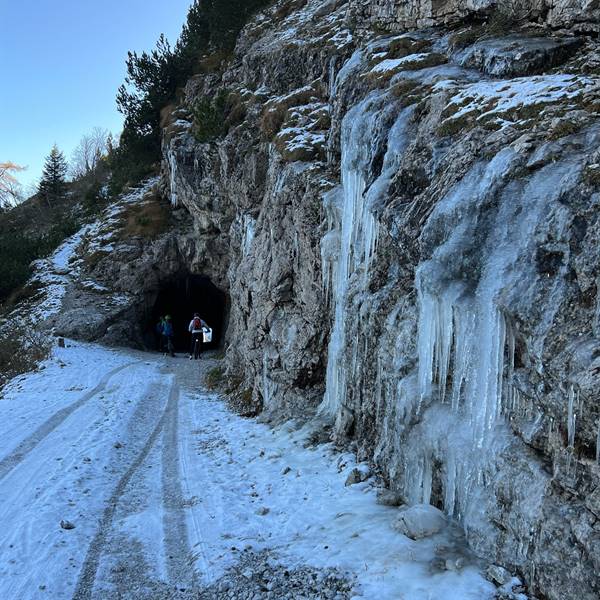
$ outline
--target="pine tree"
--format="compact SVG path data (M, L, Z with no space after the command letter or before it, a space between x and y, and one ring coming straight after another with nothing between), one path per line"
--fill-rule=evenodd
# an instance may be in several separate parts
M50 207L55 202L63 198L66 192L66 181L65 179L68 167L67 162L63 154L55 144L52 148L50 154L46 159L39 187L39 192Z
M111 172L110 190L114 194L120 192L126 184L135 182L157 169L161 158L161 110L177 97L177 91L185 85L190 76L207 68L203 63L210 56L217 57L216 64L231 56L238 33L255 11L268 4L270 0L193 0L180 36L173 48L162 34L151 52L129 52L126 63L127 71L125 82L117 92L117 109L125 116L124 127L118 146L108 155ZM207 138L213 138L221 132L211 130Z
M106 141L106 152L107 156L111 156L115 150L115 143L112 132L109 132Z

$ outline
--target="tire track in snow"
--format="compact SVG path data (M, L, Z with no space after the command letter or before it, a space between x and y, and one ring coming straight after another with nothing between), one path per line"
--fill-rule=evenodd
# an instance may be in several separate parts
M161 416L144 445L126 471L119 480L115 489L111 495L103 512L97 532L90 544L79 576L73 596L73 600L90 600L93 596L93 589L101 556L105 547L119 501L135 473L146 459L164 428L168 418L173 411L173 406L179 397L171 392L168 400Z
M104 390L111 378L121 371L134 365L139 364L139 362L133 362L118 367L108 372L95 387L75 402L58 411L44 422L32 433L19 443L15 449L8 455L0 461L0 481L25 459L30 452L41 442L64 422L70 415L88 402L95 396Z
M209 561L207 557L207 547L206 542L202 533L202 526L198 519L197 508L193 503L190 506L189 515L193 529L192 534L195 541L194 548L197 550L191 554L191 563L196 569L196 577L198 574L198 563L200 563L201 577L206 581L212 579L212 572ZM182 435L179 440L180 448L180 459L182 480L187 498L192 499L192 493L190 489L188 460L186 454L186 448L181 448L184 439ZM186 421L189 424L193 421L195 425L196 420L188 414ZM189 410L189 398L188 400L188 412ZM204 516L208 519L208 514Z
M193 548L190 547L190 564L194 571L194 583L200 585L212 580L213 574L208 556L208 548L203 532L205 528L205 524L211 517L202 503L198 504L194 503L194 499L190 487L190 479L188 457L193 455L195 459L197 454L187 447L186 439L201 427L195 410L192 410L191 395L195 396L198 391L196 387L189 385L190 379L190 371L188 366L183 369L179 368L175 371L181 386L185 390L184 401L182 405L184 420L188 430L178 436L180 473L183 488L186 496L190 501L188 516L191 529L188 533L188 543L193 543ZM204 500L208 497L212 498L213 485L204 485ZM214 478L206 476L205 484L214 483ZM201 362L202 372L206 370L205 363ZM208 392L204 388L200 388L202 392ZM215 506L215 502L210 501L211 506ZM202 512L202 516L198 516L198 512ZM206 475L210 470L205 470Z
M168 410L168 416L163 435L162 454L162 477L163 529L166 565L169 582L173 585L182 586L188 588L192 585L194 579L184 505L180 467L179 424L179 403L180 393L179 386L175 383L171 386Z

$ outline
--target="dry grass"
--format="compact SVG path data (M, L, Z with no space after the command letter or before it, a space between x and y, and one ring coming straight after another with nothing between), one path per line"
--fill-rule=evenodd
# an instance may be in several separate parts
M160 125L161 129L164 129L171 125L174 120L173 118L173 114L177 106L173 103L171 103L166 106L160 111Z
M445 137L453 135L461 131L465 131L471 129L473 126L473 120L469 118L469 115L464 115L457 118L449 118L443 121L437 128L437 135L440 137Z
M385 84L397 74L404 71L414 71L434 67L448 62L447 56L439 53L430 53L419 59L411 60L403 63L395 68L384 71L370 71L363 76L370 82L371 86Z
M12 325L4 329L0 334L0 387L4 386L11 378L35 369L41 361L48 357L51 344L46 334L35 331L29 326Z
M551 128L546 136L548 140L557 140L563 137L577 133L582 129L582 123L579 123L566 119L561 120Z
M228 406L241 416L248 417L254 417L261 413L263 408L262 401L254 399L254 395L251 389L247 388L238 391L228 397Z
M394 97L401 98L413 92L418 85L414 80L404 80L397 83L390 88L390 92Z
M133 205L125 210L122 217L121 226L119 237L123 240L135 237L140 237L146 239L153 239L158 237L167 231L171 222L171 214L168 202L157 197L153 197L151 200L139 205Z
M536 128L548 121L552 116L560 113L561 107L543 102L539 102L512 107L507 110L491 112L497 107L497 99L491 98L487 103L457 117L453 116L473 100L469 96L460 103L452 103L445 108L442 114L442 121L437 130L438 135L442 137L453 135L461 131L467 131L475 127L480 126L488 130L497 130L501 128L500 121L508 122L518 129L522 130ZM548 130L548 139L554 139L577 132L581 128L574 123L566 122L555 131ZM578 102L577 98L572 102Z
M224 382L224 372L222 367L215 367L206 374L205 379L205 383L206 387L210 390L215 390L221 388Z
M420 53L425 51L431 47L431 42L423 39L415 39L404 37L405 38L394 39L390 44L387 58L402 58L411 54Z
M294 12L299 10L307 4L307 0L289 0L281 3L275 7L272 13L275 20L282 20L284 19Z
M526 5L522 0L498 0L495 10L491 14L488 20L487 27L490 34L495 35L504 35L508 32L513 31L519 26L522 25L534 17L534 10Z
M231 105L227 116L225 122L227 129L234 127L242 123L246 118L247 114L247 110L246 106L241 99L239 95L231 97L230 95Z
M286 120L288 110L293 107L302 106L319 99L315 89L311 87L298 90L281 99L271 101L267 103L263 112L260 125L261 130L270 141L279 132Z
M109 256L110 252L99 250L90 254L84 253L83 259L87 267L91 270L95 269L95 268L105 257Z
M486 35L487 31L486 27L482 25L475 25L466 29L456 32L449 37L449 45L451 50L454 51L461 50L473 44Z
M262 400L258 397L254 396L252 389L244 386L244 379L239 375L229 375L226 379L223 373L223 380L221 383L221 388L226 396L226 400L229 408L238 414L245 417L252 417L258 415L263 410Z
M232 56L232 52L228 50L220 49L203 56L198 62L198 69L200 73L207 74L216 73L221 71Z
M262 131L269 140L273 139L275 135L279 132L284 122L289 107L284 103L275 104L266 108L262 116L260 126Z

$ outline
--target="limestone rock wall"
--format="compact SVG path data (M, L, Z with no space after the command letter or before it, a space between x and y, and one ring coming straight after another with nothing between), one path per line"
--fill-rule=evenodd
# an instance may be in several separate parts
M229 295L231 307L226 345L227 371L247 399L270 415L322 418L340 443L355 443L360 459L371 460L382 477L408 502L431 502L458 520L475 552L524 576L532 593L555 600L599 596L600 501L598 376L600 372L599 227L600 56L595 40L577 37L595 19L595 3L536 5L538 24L575 27L558 35L538 27L511 32L509 36L456 24L468 12L489 10L491 2L295 1L278 3L246 27L227 72L196 77L187 84L186 99L165 130L163 193L191 215L194 229L177 242L178 255L189 270L209 275ZM232 116L225 137L202 144L195 138L192 115L195 101L220 89L230 94ZM559 23L557 10L564 5L569 17ZM420 31L397 33L406 26Z
M400 31L407 28L417 28L453 24L467 17L477 17L482 18L498 10L509 16L513 16L519 19L528 19L555 29L574 27L581 31L599 32L600 7L597 2L586 0L411 0L350 0L350 14L358 23L373 27L382 27L392 30Z

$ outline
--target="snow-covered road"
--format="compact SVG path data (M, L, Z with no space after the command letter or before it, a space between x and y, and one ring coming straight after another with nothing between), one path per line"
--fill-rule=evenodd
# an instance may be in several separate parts
M335 567L355 582L351 597L371 599L440 600L483 600L494 596L494 589L472 565L457 571L432 568L441 548L453 546L449 531L419 542L408 539L390 528L398 509L377 505L371 481L346 487L344 483L354 464L353 455L336 453L330 444L305 448L310 429L288 425L275 429L230 413L218 396L201 388L204 372L217 363L211 359L196 362L128 351L114 351L92 345L70 343L66 349L56 349L41 371L13 380L0 399L0 599L5 600L88 598L192 598L205 586L215 583L248 552L268 550L286 569ZM228 598L226 591L213 596Z

